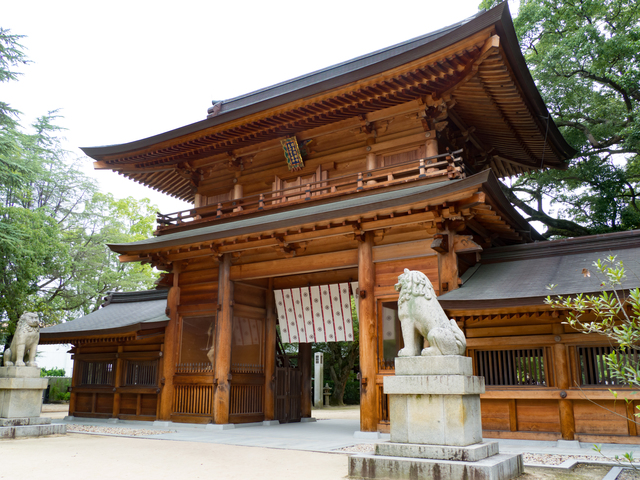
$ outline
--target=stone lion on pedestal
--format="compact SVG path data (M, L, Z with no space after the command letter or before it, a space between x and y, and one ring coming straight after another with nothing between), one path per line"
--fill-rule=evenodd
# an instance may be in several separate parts
M26 366L37 367L35 362L37 347L39 340L39 320L37 314L30 312L26 312L19 319L10 347L4 351L4 366L25 366L26 359Z
M466 348L466 340L464 334L453 319L448 319L444 311L437 300L431 282L422 272L405 270L399 277L395 289L401 293L398 302L398 314L401 324L402 333L405 346L398 352L398 356L407 356L464 355ZM422 338L428 339L429 347L423 349L423 343Z

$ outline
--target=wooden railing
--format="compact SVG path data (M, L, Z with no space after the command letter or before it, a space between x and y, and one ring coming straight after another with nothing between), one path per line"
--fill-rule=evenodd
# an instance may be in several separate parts
M636 371L640 363L640 355L635 351L623 353L611 346L578 346L576 350L578 365L582 374L580 379L582 386L612 386L625 385L623 379L617 378L615 373L610 367L605 358L614 354L618 361L622 364Z
M458 156L463 150L458 150L453 152L369 170L308 183L304 186L295 186L269 192L251 195L211 205L168 214L157 213L157 233L194 223L209 222L236 214L248 213L326 198L376 188L381 188L431 178L444 177L450 179L460 178L465 176L462 158Z
M213 372L213 367L212 363L208 362L203 362L201 363L182 363L176 364L175 371L176 374L191 373L206 373Z
M157 386L158 368L158 360L137 361L131 360L125 361L125 372L123 385L128 386Z
M173 414L180 414L205 415L209 416L212 415L212 407L213 385L174 385L173 400Z
M264 396L264 385L231 385L230 396L230 415L241 414L263 414Z
M504 350L489 350L475 351L477 375L485 377L485 385L490 386L548 386L546 368L548 364L545 357L545 349L541 348Z
M106 361L81 361L80 364L81 372L79 385L114 385L115 360L108 360Z

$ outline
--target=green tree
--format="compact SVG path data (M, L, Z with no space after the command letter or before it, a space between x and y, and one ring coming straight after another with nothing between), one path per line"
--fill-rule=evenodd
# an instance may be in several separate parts
M637 199L640 177L640 5L634 0L521 0L514 24L527 64L553 118L567 140L579 152L565 170L549 170L522 175L504 190L511 202L525 212L531 221L541 221L547 228L544 236L577 236L638 228L640 224L640 205ZM484 0L479 7L489 8L499 3L495 0Z
M596 294L580 294L573 297L547 297L546 303L556 308L565 309L568 313L566 322L580 332L600 334L609 339L615 350L604 357L604 361L617 379L626 385L635 388L640 387L640 371L637 362L630 361L640 349L640 289L636 288L625 292L622 287L626 275L624 265L613 256L593 263L594 272L602 281L603 292Z
M29 132L24 131L19 122L19 112L4 102L0 102L0 319L5 327L0 336L11 334L20 315L26 311L40 312L47 323L55 323L88 313L99 307L107 291L134 290L152 287L156 277L149 265L121 264L104 243L123 243L149 237L153 229L155 208L147 200L137 201L131 198L116 200L113 196L99 193L95 180L84 174L77 163L69 160L68 155L61 146L60 129L55 125L56 113L52 112L36 120ZM20 37L0 28L0 81L16 80L19 74L14 68L27 62L19 43Z
M330 400L331 405L344 405L344 399L347 383L349 381L350 375L359 360L359 324L356 310L354 297L351 297L351 308L353 321L354 337L354 341L350 342L315 343L314 347L314 351L322 352L324 355L325 372L328 372L330 378L334 383Z

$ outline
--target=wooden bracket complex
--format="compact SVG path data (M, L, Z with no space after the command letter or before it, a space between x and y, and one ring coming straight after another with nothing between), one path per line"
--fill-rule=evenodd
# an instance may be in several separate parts
M431 249L441 254L449 252L449 245L448 234L437 234L433 236L433 241L431 245Z

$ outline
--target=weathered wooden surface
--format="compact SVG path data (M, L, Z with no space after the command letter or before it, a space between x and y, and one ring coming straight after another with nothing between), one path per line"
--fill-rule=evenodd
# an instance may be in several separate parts
M229 376L231 372L231 353L233 321L233 283L230 279L231 257L227 254L221 259L219 273L219 287L220 311L218 317L216 339L215 364L215 386L213 414L215 424L229 424L230 385Z
M359 304L360 365L361 383L361 392L360 407L361 411L360 430L364 432L377 431L378 415L378 402L376 384L377 362L377 327L376 304L374 290L373 237L372 233L365 233L363 241L359 244L358 253L358 281L360 297Z

